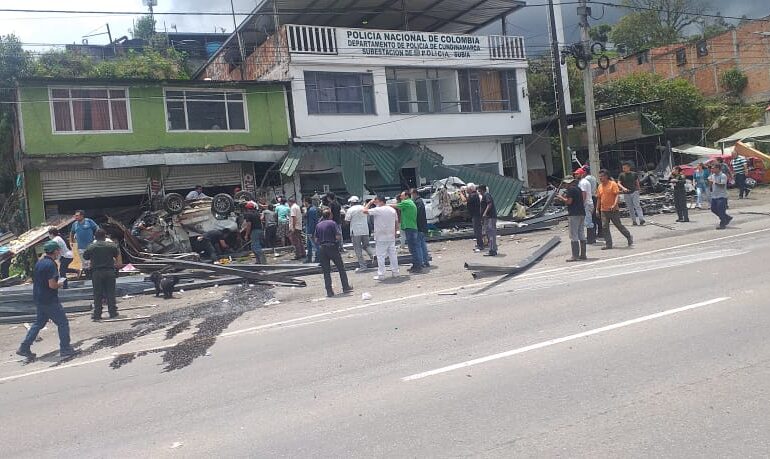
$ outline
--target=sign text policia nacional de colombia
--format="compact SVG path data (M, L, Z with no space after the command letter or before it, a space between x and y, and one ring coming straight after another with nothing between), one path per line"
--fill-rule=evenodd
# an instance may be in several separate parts
M486 50L486 44L481 41L487 37L415 32L352 30L348 29L343 32L347 49L346 54L361 54L367 56L422 57L469 59L473 57L485 57L481 54Z

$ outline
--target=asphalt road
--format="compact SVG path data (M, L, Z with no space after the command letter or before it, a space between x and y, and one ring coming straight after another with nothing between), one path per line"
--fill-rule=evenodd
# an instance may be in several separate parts
M228 457L486 457L549 456L620 457L766 456L770 451L770 355L767 266L770 232L761 216L752 223L724 232L710 231L631 250L616 250L612 257L577 265L559 263L541 267L478 296L469 287L439 294L434 290L410 294L399 300L355 302L317 314L295 315L273 322L235 322L205 356L180 371L162 372L154 356L138 359L118 369L109 368L110 353L91 356L64 366L29 371L0 369L0 443L3 457L165 457L169 456ZM147 340L134 343L136 351L162 342Z

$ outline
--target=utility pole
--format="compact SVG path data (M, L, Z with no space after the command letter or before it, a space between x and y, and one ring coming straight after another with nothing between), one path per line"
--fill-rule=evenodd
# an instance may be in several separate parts
M585 99L586 122L589 156L589 164L593 175L597 176L600 166L600 161L597 140L595 105L593 87L593 77L590 62L591 53L589 32L590 28L588 21L591 11L587 4L587 0L580 0L580 5L577 10L580 20L581 42L584 54L587 58L588 64L583 71L583 76Z
M561 57L557 33L554 6L553 0L548 0L549 11L552 63L556 93L556 103L558 111L559 125L560 149L564 177L571 173L571 157L568 147L568 129L564 96L564 88L560 58Z

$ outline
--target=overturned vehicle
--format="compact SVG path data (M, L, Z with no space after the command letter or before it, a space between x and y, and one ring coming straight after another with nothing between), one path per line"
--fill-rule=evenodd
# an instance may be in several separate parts
M166 195L163 199L161 209L143 212L131 225L130 232L140 243L144 252L159 254L169 254L198 252L200 248L195 245L197 237L214 230L228 230L233 237L237 237L239 216L242 212L246 203L253 200L253 196L248 192L242 191L233 196L224 193L216 195L212 198L206 198L187 202L181 195L174 193Z

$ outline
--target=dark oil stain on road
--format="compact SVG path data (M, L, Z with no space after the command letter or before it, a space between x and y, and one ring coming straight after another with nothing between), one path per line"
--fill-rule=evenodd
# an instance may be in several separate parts
M208 351L215 343L218 336L234 321L245 313L262 307L266 301L273 296L267 288L254 287L250 288L240 287L233 291L223 294L218 300L156 314L132 323L130 329L100 337L95 343L83 350L79 357L90 355L102 349L119 347L141 337L166 328L165 340L171 339L191 328L193 320L203 319L194 328L193 335L172 346L162 349L117 355L110 364L111 368L118 369L148 354L161 353L165 373L187 367L200 357L207 355Z

